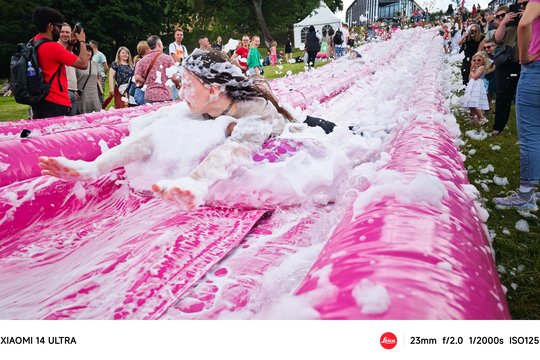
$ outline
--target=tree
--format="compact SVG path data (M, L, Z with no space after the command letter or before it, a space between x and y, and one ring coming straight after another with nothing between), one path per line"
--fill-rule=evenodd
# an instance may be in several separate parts
M293 24L301 20L319 6L320 0L231 0L214 1L194 0L189 0L190 4L197 7L199 13L203 13L210 14L215 17L216 23L221 24L229 24L234 25L240 28L242 32L246 32L260 30L263 38L268 47L273 39L270 29L275 32L287 30ZM344 7L342 0L327 0L325 1L331 10L340 10Z

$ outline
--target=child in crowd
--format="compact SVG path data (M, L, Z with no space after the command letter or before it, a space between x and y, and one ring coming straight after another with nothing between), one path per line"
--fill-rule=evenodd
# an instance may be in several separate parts
M251 46L248 55L247 63L248 69L246 74L251 77L260 77L264 72L262 69L262 57L258 49L260 45L260 37L256 35L252 36Z
M470 70L469 79L462 101L462 105L470 109L470 113L472 117L472 123L479 125L483 125L487 123L487 120L484 116L484 110L489 110L489 106L486 89L484 85L484 79L486 72L490 65L489 59L484 52L478 52L473 56Z
M276 65L277 61L277 43L276 41L272 41L270 51L271 61L271 65L274 66Z

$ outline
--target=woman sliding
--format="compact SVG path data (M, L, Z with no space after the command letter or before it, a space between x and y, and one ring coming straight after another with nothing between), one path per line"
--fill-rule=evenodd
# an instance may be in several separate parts
M225 140L217 138L218 145L207 151L207 155L193 168L187 170L187 176L154 182L151 186L151 190L162 199L176 203L186 209L192 209L203 204L208 188L218 181L228 179L235 170L249 162L253 151L268 139L280 135L288 122L293 121L293 117L287 110L280 106L268 87L246 77L239 68L231 64L223 52L211 49L195 52L183 62L183 70L181 96L186 103L191 113L199 117L195 120L213 119ZM40 157L39 162L43 174L70 180L92 181L112 170L138 161L151 159L157 145L155 128L147 127L125 138L121 144L111 149L90 162L69 160L64 158ZM311 118L310 126L331 126L330 130L324 129L328 134L335 124Z

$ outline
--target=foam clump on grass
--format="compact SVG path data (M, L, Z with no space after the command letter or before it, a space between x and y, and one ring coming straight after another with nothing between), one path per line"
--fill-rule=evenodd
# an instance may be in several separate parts
M501 186L505 186L509 185L509 182L507 178L505 177L500 177L495 175L493 179L493 181L496 185Z
M527 233L529 233L529 225L526 220L522 219L521 219L517 221L515 225L516 230Z
M481 130L470 130L465 132L465 135L470 138L474 140L485 140L488 136L488 135L483 129Z
M494 166L491 164L489 164L484 168L479 169L479 172L484 175L489 173L490 172L494 172Z

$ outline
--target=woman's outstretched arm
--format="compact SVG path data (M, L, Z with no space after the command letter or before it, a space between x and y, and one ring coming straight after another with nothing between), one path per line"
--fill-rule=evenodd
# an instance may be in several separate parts
M70 160L63 157L39 157L39 166L41 167L43 175L53 176L67 180L84 181L94 181L100 176L116 168L122 167L132 162L148 156L153 152L150 143L150 131L144 131L134 136L129 136L120 144L112 148L94 160L89 162L81 160Z

